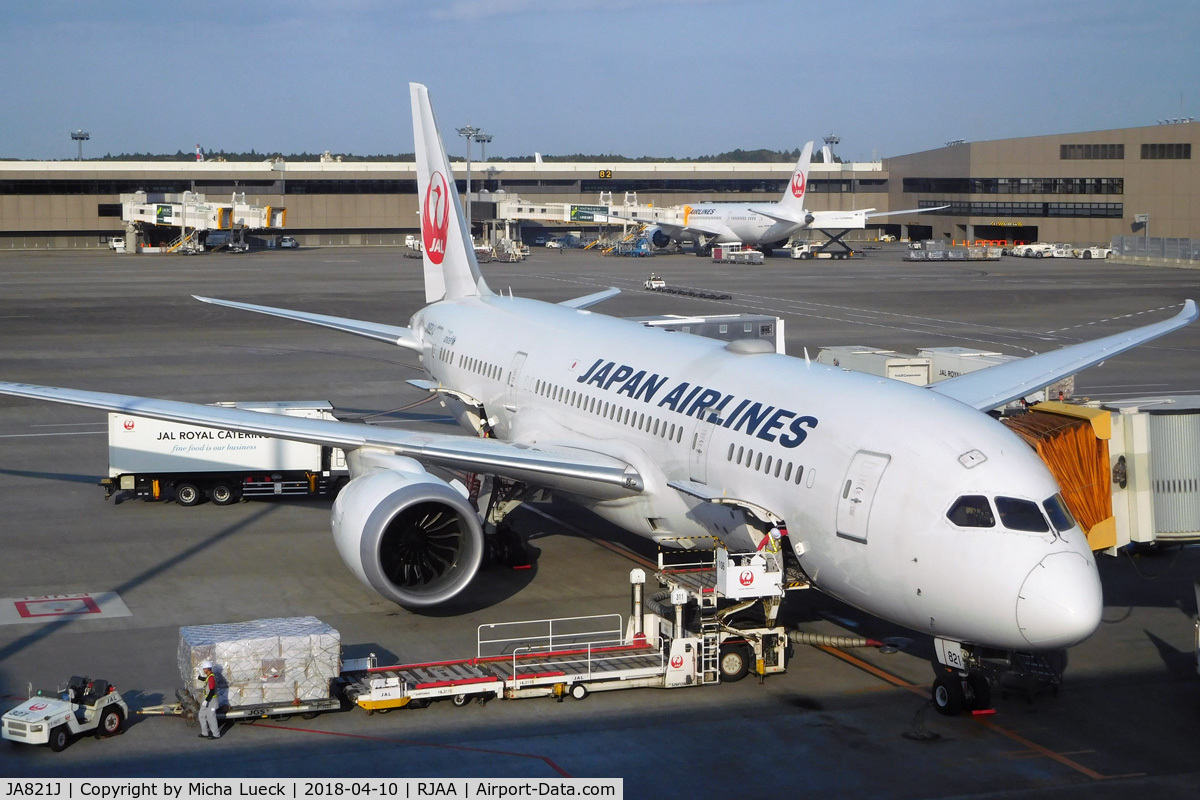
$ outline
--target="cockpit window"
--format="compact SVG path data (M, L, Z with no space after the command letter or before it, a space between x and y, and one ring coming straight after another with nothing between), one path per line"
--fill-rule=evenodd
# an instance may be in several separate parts
M1057 493L1042 504L1052 524L1057 531L1064 532L1074 528L1076 524L1061 495Z
M995 526L995 519L990 505L986 497L981 495L970 495L958 498L947 513L947 517L955 526L970 528L990 528Z
M1040 508L1036 503L1027 500L997 496L996 505L1002 526L1011 530L1034 532L1049 532L1049 528Z

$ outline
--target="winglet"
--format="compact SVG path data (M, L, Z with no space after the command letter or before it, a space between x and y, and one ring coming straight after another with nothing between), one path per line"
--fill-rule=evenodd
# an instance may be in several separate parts
M422 236L424 273L427 303L461 297L493 294L483 279L475 257L473 244L459 199L453 171L448 162L426 87L412 82L410 87Z

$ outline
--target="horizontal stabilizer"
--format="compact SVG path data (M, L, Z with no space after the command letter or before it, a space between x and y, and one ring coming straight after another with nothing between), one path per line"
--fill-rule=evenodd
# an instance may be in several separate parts
M421 352L422 347L410 328L355 320L344 318L216 299L192 295L196 299L205 303L264 314L325 327L395 345L411 350Z

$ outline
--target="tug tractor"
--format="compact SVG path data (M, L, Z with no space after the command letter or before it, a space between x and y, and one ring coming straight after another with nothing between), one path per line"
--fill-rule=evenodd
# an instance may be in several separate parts
M76 736L91 732L98 738L115 735L121 732L122 726L129 713L128 707L118 691L105 680L73 676L64 687L58 687L58 697L44 695L40 692L16 708L4 714L2 720L2 737L10 741L37 745L46 744L55 752L65 749Z

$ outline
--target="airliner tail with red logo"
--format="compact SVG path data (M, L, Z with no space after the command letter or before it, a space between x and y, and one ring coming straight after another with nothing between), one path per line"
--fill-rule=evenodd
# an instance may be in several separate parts
M468 226L460 211L461 206L452 200L451 194L458 191L425 86L413 83L410 91L413 118L419 194L426 301L430 303L446 299L493 294L482 277L473 249Z

